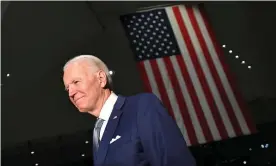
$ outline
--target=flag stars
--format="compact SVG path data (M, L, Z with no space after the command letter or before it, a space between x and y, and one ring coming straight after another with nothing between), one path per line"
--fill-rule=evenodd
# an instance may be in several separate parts
M172 55L179 51L177 46L176 39L175 39L172 31L166 22L168 19L162 17L164 11L159 10L153 11L142 13L136 13L134 19L132 14L126 21L126 25L129 25L127 29L130 35L127 37L131 38L136 54L138 60L142 60L146 59L151 58L151 56L161 57L165 54L167 56Z

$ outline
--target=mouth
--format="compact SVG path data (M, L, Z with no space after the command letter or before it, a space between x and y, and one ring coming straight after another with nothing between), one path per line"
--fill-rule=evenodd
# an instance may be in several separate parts
M76 103L81 99L84 97L81 97L75 100L73 101Z

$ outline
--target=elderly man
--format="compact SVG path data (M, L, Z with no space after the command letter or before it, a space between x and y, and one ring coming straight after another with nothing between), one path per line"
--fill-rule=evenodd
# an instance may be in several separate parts
M90 55L80 55L70 60L65 64L63 80L70 99L80 112L91 114L97 118L93 134L93 139L94 165L99 166L190 166L195 166L195 161L188 149L181 133L173 119L169 115L160 101L155 95L148 93L143 93L128 97L117 95L112 91L111 85L112 81L107 66L97 57Z

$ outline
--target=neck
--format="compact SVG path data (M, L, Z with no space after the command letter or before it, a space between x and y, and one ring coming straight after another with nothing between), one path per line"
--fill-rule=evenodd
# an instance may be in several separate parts
M102 91L102 95L99 97L98 101L97 106L93 111L89 111L88 113L98 118L100 114L102 108L104 104L108 98L111 94L112 93L109 89L105 89Z

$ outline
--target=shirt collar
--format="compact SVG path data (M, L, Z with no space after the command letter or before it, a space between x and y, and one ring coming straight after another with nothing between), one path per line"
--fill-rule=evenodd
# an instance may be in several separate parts
M114 93L112 92L108 98L105 102L100 112L99 118L104 120L107 121L108 121L109 118L112 112L114 106L117 100L118 96Z

